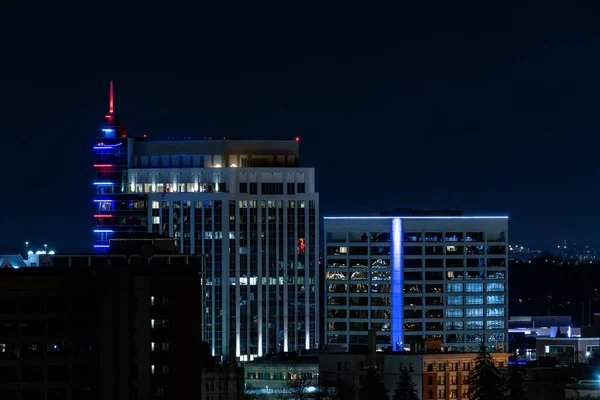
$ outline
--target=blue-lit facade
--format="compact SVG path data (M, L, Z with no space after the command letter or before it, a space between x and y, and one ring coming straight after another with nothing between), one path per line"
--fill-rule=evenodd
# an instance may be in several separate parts
M374 328L378 347L401 351L424 339L441 340L444 347L454 351L477 351L483 341L491 351L507 351L508 291L507 247L508 221L507 217L423 216L399 216L395 217L326 217L324 221L325 240L325 285L326 343L344 346L367 343L369 330Z
M106 117L107 123L93 148L95 155L95 162L93 166L96 172L96 176L93 184L97 193L94 199L95 238L94 247L98 252L104 252L108 250L110 238L120 232L147 232L147 194L129 193L128 178L128 170L129 150L132 140L127 138L127 132L125 127L120 126L120 117L112 111L112 105Z

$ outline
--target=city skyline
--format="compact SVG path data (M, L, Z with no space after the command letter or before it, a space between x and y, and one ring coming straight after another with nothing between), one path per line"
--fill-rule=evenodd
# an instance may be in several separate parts
M590 183L596 179L593 151L600 122L595 119L597 75L595 9L524 5L517 7L484 5L466 10L409 5L383 9L336 8L326 5L317 10L306 7L255 8L214 6L193 8L184 14L173 10L160 19L160 10L122 8L119 15L91 9L74 19L81 10L51 11L44 18L18 8L2 16L2 27L15 36L5 51L16 56L2 66L4 94L1 105L7 115L0 141L6 167L1 176L12 192L0 200L4 230L0 235L5 252L23 251L25 241L62 252L86 252L93 240L89 218L92 197L93 155L89 149L103 121L97 116L106 109L106 81L116 80L115 108L123 115L131 135L165 140L169 137L229 137L289 140L299 136L304 166L314 166L323 215L375 214L385 208L408 207L427 209L463 208L467 214L509 214L513 242L550 250L560 240L573 237L594 247L600 244L593 227L598 221ZM558 26L549 22L559 15L565 23ZM534 18L539 10L548 18Z

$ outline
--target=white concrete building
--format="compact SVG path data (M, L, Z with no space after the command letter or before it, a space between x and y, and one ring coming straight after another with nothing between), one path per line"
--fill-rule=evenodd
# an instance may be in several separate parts
M326 237L325 278L325 343L346 346L367 342L369 328L377 330L377 347L392 347L395 351L410 348L411 343L421 339L439 339L447 350L460 351L477 351L483 340L491 351L508 352L508 284L507 252L508 218L453 215L412 215L408 212L397 216L363 217L324 217L324 229Z
M316 290L318 286L319 224L318 195L315 191L314 168L299 168L299 141L215 140L211 138L158 141L128 137L126 128L120 125L120 116L113 111L111 90L111 106L107 115L107 124L95 145L96 159L94 166L96 170L95 227L96 241L94 247L99 251L110 251L110 239L118 235L133 233L156 233L175 238L178 251L183 254L205 254L207 259L208 315L205 330L213 355L225 356L230 339L235 339L237 356L243 361L272 352L311 349L318 341L319 301Z

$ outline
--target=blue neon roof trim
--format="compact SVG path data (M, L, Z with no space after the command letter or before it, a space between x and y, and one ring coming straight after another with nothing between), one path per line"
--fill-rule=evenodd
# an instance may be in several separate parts
M95 182L92 184L97 185L106 185L104 186L114 185L114 183L112 182Z
M113 202L116 200L100 199L95 199L92 201L97 202Z
M107 230L109 229L103 230L101 229L97 229L93 231L96 233L112 233L115 231L113 230Z
M109 245L94 245L95 248L109 248Z

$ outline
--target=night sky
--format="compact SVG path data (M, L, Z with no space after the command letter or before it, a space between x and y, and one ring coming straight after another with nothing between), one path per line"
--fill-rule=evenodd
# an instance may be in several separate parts
M189 8L36 9L5 6L0 14L2 54L0 61L1 152L0 253L23 250L25 239L38 249L45 243L60 252L89 251L92 244L93 144L108 106L108 81L115 80L116 109L133 137L146 133L149 138L204 136L255 139L301 139L301 165L315 167L322 215L374 214L386 208L401 207L445 209L463 207L468 214L509 214L511 242L550 247L563 238L600 246L597 164L600 126L600 9L579 3L577 8L569 2L532 2L512 8L507 1L459 8L450 2L381 8L368 2L280 2L276 9L266 5L252 8L242 2L218 1L220 6Z

